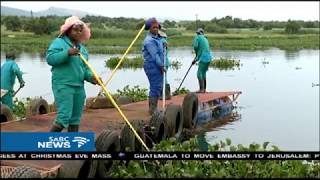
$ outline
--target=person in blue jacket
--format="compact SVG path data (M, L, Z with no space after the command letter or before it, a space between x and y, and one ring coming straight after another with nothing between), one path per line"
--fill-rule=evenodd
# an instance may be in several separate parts
M78 17L73 16L66 19L65 24L60 27L60 34L51 44L48 49L46 58L47 62L53 68L51 69L52 75L52 88L57 109L57 116L50 130L52 132L59 132L68 127L68 132L78 132L80 121L86 96L84 86L84 82L85 80L97 85L97 81L86 65L80 60L79 53L81 53L88 61L88 52L82 43L90 38L90 30L85 23L81 21Z
M208 69L210 63L212 59L212 53L210 49L209 43L207 39L204 35L204 30L201 28L200 28L196 31L196 35L193 40L192 45L195 52L196 56L192 64L195 64L198 60L199 62L197 74L197 76L199 83L199 91L196 92L198 93L205 93L206 91L206 83L207 85L206 78L206 73Z
M1 89L7 90L7 92L1 99L1 103L2 103L6 105L12 110L13 110L13 96L14 92L13 88L15 83L15 79L17 76L21 89L23 86L24 88L25 82L22 77L22 73L19 68L19 67L15 61L15 57L16 58L14 53L9 52L7 53L6 54L6 59L5 63L1 66Z
M164 53L163 44L160 39L158 32L160 27L160 23L154 18L149 18L145 23L145 30L149 30L149 31L144 40L142 49L143 53L144 61L144 70L148 78L150 87L149 90L149 112L151 116L157 109L158 100L162 93L163 75L165 71L164 64Z

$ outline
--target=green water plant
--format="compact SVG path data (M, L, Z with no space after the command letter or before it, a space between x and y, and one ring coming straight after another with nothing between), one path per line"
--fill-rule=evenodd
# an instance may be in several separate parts
M320 178L320 165L319 161L315 161L312 163L306 163L302 160L219 160L163 160L159 161L151 160L133 160L126 164L121 164L117 166L112 173L112 177L117 178L137 178L141 177L154 178L231 178ZM273 151L280 151L278 147L274 145L267 147L271 143L267 142L261 144L253 143L247 146L239 144L234 146L229 138L224 141L217 142L209 146L208 151L211 152L227 151L238 152ZM153 147L151 151L168 152L180 152L200 151L199 144L197 138L191 138L190 140L179 143L173 138L163 141Z

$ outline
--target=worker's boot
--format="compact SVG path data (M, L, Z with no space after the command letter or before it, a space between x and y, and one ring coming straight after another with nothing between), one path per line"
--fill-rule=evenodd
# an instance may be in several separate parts
M68 130L68 132L78 132L79 130L79 125L69 125Z
M197 91L195 92L198 93L204 93L204 80L202 80L198 79L199 83L199 88L201 88Z
M204 80L204 93L206 93L206 87L207 83L206 82L206 77Z
M54 123L51 128L50 131L51 132L60 132L64 129L63 128L61 125Z
M156 110L157 112L158 98L158 97L149 97L149 114L152 115Z

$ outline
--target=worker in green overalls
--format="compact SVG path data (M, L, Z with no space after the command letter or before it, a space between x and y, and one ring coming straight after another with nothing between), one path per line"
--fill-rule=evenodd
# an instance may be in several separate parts
M204 35L204 30L201 28L199 28L196 32L197 35L194 38L192 44L193 48L195 52L196 56L192 64L195 64L198 60L199 62L197 74L197 76L199 83L199 91L196 92L198 93L205 93L206 91L206 83L207 85L206 78L206 73L208 69L210 63L212 59L212 54L210 48L209 43L207 39Z
M84 86L84 80L97 85L97 81L86 65L80 60L79 53L81 53L88 60L88 52L82 43L90 39L90 28L76 16L73 16L66 19L65 23L60 27L60 35L51 44L48 49L46 58L47 62L52 68L52 88L57 109L57 116L50 130L52 132L59 132L63 130L63 128L68 128L68 132L77 132L79 129L80 120L86 96Z
M16 58L14 53L6 53L6 59L5 63L1 66L1 89L8 91L7 92L7 93L1 97L1 103L5 104L6 105L12 110L13 110L13 96L14 92L13 88L15 83L15 78L17 77L19 81L21 89L23 86L24 88L25 83L22 77L22 73L19 68L19 67L15 61L15 57Z

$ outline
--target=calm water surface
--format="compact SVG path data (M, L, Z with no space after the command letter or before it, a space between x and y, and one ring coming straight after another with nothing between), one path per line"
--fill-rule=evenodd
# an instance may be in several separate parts
M262 51L214 51L215 58L222 57L240 59L242 65L239 69L224 71L210 68L207 74L207 91L228 91L239 90L243 93L239 96L235 111L241 116L236 120L216 128L208 128L205 137L208 143L212 143L230 138L233 144L242 144L247 145L253 142L262 144L263 142L268 141L277 146L282 150L305 150L312 151L319 150L319 86L312 87L312 84L319 84L319 50L284 51L277 49ZM17 58L17 62L24 73L24 78L26 82L26 86L17 94L18 98L41 96L46 99L49 103L53 102L53 97L51 89L51 77L50 66L46 63L45 59L38 54L22 53ZM124 69L117 72L107 88L113 93L127 85L133 86L138 85L144 88L148 88L148 82L143 69L132 70L130 69ZM176 48L170 50L170 59L179 61L183 64L180 69L175 71L171 70L168 74L168 80L171 85L171 90L175 90L179 85L188 68L194 56L190 48ZM112 71L104 66L106 60L111 57L120 55L109 55L91 54L89 61L105 81ZM197 67L192 67L183 85L183 86L195 92L198 88L198 84L196 76ZM89 82L85 84L87 97L96 95L99 91L98 86L91 85ZM3 51L1 54L1 61L5 60ZM20 86L16 83L15 90Z

